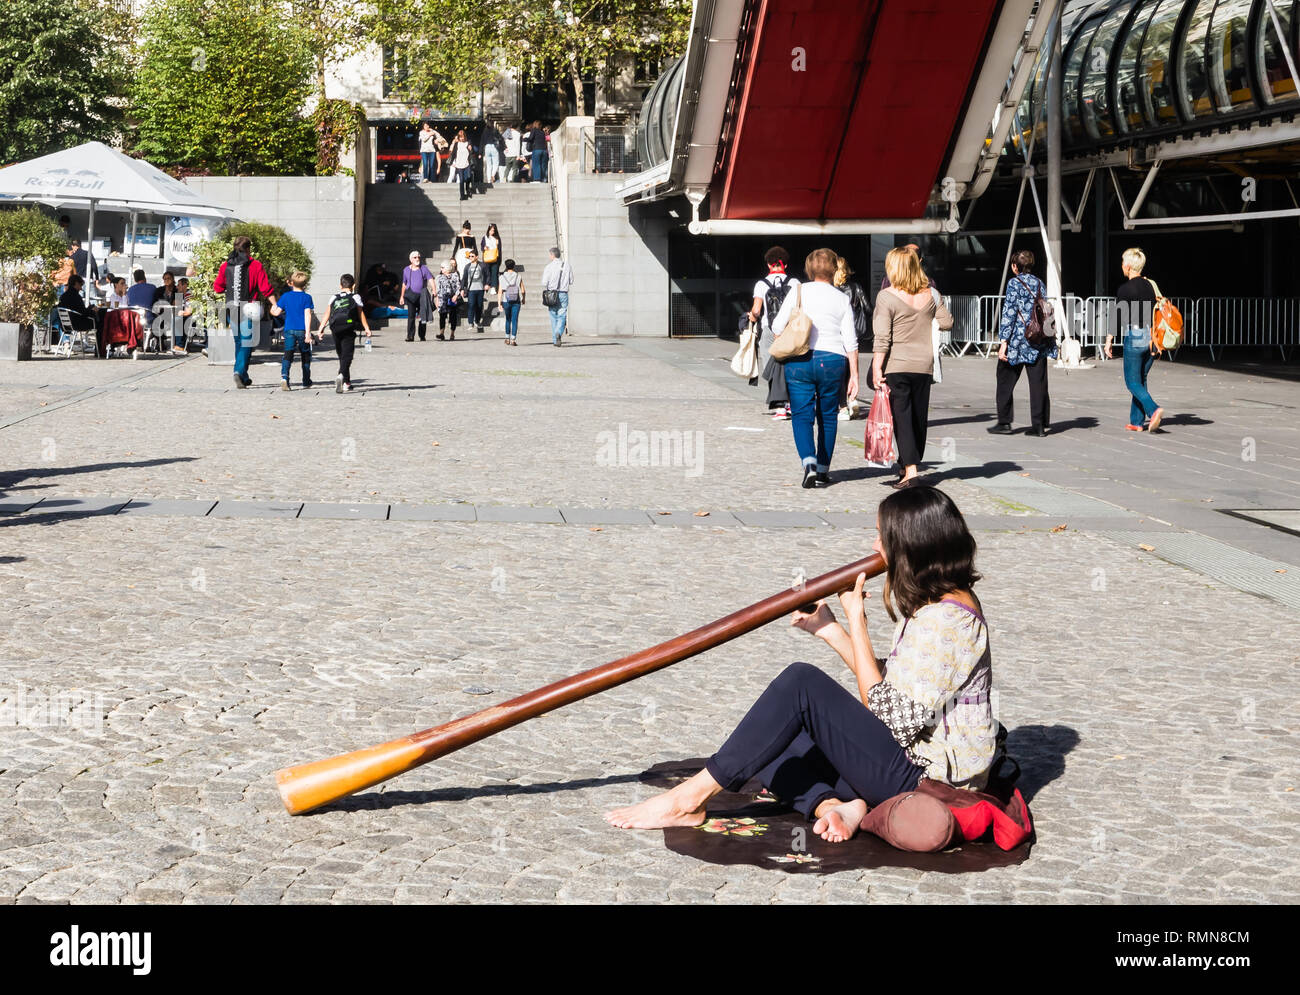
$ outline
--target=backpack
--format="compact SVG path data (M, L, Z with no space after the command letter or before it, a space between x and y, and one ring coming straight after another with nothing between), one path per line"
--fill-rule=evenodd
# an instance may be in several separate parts
M249 302L249 268L251 260L246 256L232 252L226 262L226 280L225 299L227 303L242 304Z
M502 297L505 302L515 302L519 300L520 296L519 292L520 280L518 273L512 270L508 270L501 274ZM507 281L507 277L512 277L513 279Z
M1034 302L1028 322L1024 330L1025 339L1030 346L1037 349L1048 348L1054 343L1055 336L1047 333L1052 329L1054 321L1053 307L1038 290L1033 288L1017 274L1017 278L1026 289L1031 289L1034 294Z
M764 307L769 328L773 327L777 316L790 289L792 280L788 277L779 284L772 284L769 276L762 281L769 287L764 296Z
M353 292L338 292L331 301L328 322L331 331L335 333L342 333L355 331L357 323L357 306L353 297Z
M1156 297L1156 306L1154 310L1152 325L1152 342L1157 352L1176 349L1181 346L1183 339L1184 320L1180 311L1173 303L1163 296L1155 282L1147 277L1147 282L1151 285Z

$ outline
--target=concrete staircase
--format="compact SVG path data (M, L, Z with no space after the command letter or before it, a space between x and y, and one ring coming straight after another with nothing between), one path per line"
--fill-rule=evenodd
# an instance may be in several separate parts
M551 189L548 183L516 183L477 187L478 193L461 203L457 184L375 184L367 187L363 235L362 272L377 261L399 275L413 249L422 253L430 269L436 274L441 261L453 255L453 239L465 219L470 221L477 244L491 222L497 225L503 244L502 259L513 258L526 286L527 302L519 316L519 334L549 332L549 318L541 303L541 274L549 258L547 249L557 244ZM492 330L500 332L504 320L497 315Z

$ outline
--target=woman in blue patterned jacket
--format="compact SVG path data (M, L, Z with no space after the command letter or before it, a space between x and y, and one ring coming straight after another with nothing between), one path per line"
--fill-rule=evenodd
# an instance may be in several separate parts
M1023 369L1028 373L1030 399L1031 425L1027 435L1045 436L1050 429L1050 401L1048 391L1047 359L1059 355L1053 338L1050 348L1036 348L1026 340L1025 330L1032 316L1036 297L1040 295L1046 296L1046 287L1032 272L1035 261L1034 254L1028 250L1021 250L1012 255L1011 272L1001 313L996 388L997 424L988 431L997 434L1012 434L1013 392Z
M886 561L884 608L896 625L892 651L884 661L877 660L864 615L864 574L858 574L854 588L838 595L847 619L847 631L822 602L811 613L797 612L791 623L823 639L841 657L856 679L856 695L819 667L794 662L773 680L704 769L667 792L635 805L608 812L605 819L617 828L650 829L703 824L707 801L722 790L738 790L753 777L815 823L813 831L829 842L842 842L857 833L869 809L917 789L922 779L932 779L959 789L983 790L997 755L998 724L991 709L992 669L987 626L973 588L980 577L974 566L976 544L954 502L939 489L923 486L897 491L879 504L876 550ZM912 831L931 842L910 842L902 848L928 850L944 846L949 815L939 805L934 830Z

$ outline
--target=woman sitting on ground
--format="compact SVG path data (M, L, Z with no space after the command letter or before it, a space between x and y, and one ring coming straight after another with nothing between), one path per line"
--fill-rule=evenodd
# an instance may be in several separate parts
M992 673L988 631L972 587L980 578L974 567L976 545L958 508L946 494L928 486L893 493L879 505L876 550L886 560L885 608L896 627L893 650L882 666L875 656L864 615L864 575L858 575L854 589L839 596L849 624L846 632L823 602L810 614L797 612L791 623L822 638L842 657L856 678L857 697L820 669L805 663L790 664L768 687L702 771L667 792L636 805L608 812L605 819L615 827L647 829L702 825L708 799L722 790L738 790L752 777L814 822L814 832L832 843L852 838L870 808L916 788L924 777L965 789L984 789L997 749L998 728L990 703Z

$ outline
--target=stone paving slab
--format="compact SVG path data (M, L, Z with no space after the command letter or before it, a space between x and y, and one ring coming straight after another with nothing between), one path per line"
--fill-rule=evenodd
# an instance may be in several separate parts
M303 504L299 517L305 519L387 520L390 507L386 504L332 504L308 502Z
M432 505L393 504L389 508L389 521L476 521L475 508L470 504Z
M245 501L220 500L209 514L210 518L297 518L303 506L303 502Z
M560 511L565 521L575 525L613 525L617 524L644 525L652 524L649 514L645 511L634 509L600 508L585 508L563 507Z
M80 498L47 497L33 510L42 515L112 515L117 513L130 502L130 497L102 497Z
M179 500L150 498L148 499L134 499L119 510L118 514L125 515L161 516L168 517L204 517L217 505L217 500Z
M811 513L789 512L791 513L738 511L733 514L743 525L770 528L824 528L827 524L824 519Z
M707 515L698 515L693 511L670 511L660 509L649 512L650 519L655 525L666 526L697 527L733 527L741 524L735 515L724 511L709 511Z
M563 524L564 520L557 508L536 507L484 506L480 505L475 507L476 519L481 522L525 522Z

